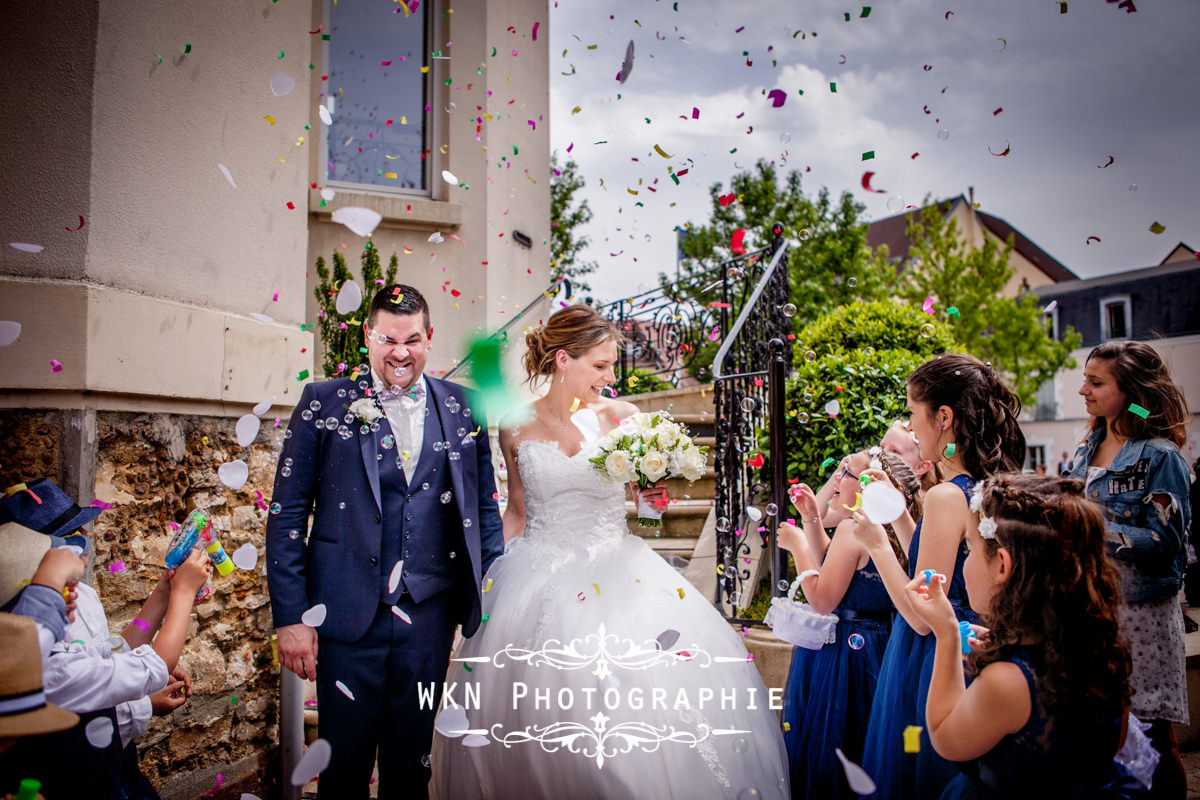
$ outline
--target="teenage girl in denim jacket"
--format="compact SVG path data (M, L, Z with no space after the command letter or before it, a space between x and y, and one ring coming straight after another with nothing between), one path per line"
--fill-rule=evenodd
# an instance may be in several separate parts
M1185 778L1171 722L1188 724L1188 711L1183 619L1177 595L1182 584L1191 514L1189 489L1190 471L1178 448L1186 442L1189 414L1182 391L1175 385L1156 350L1141 342L1110 342L1094 348L1089 355L1080 392L1090 416L1089 433L1072 458L1071 476L1085 480L1087 498L1102 507L1106 517L1108 551L1122 575L1123 602L1119 610L1120 629L1132 655L1132 713L1152 725L1149 736L1162 757L1152 785L1154 796L1183 798L1186 791Z

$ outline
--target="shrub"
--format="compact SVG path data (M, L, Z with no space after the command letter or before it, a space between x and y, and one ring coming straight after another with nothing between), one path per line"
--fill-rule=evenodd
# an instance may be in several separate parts
M319 281L314 291L320 310L318 325L324 352L322 371L325 378L339 377L366 360L361 324L365 321L373 296L382 286L394 283L398 265L398 256L393 252L385 276L382 272L377 248L368 242L361 255L361 281L359 285L363 294L363 301L359 308L345 315L336 312L336 296L344 281L353 279L342 255L336 249L332 256L333 267L332 272L327 268L323 257L317 257L316 266Z

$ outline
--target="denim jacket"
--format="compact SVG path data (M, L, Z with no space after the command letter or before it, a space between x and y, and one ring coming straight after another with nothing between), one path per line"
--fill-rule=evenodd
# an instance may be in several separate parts
M1186 559L1186 541L1191 520L1189 467L1176 446L1165 439L1126 440L1109 466L1087 486L1086 497L1100 506L1106 518L1108 551L1121 573L1125 602L1141 602L1173 597L1181 588ZM1072 460L1070 476L1087 481L1089 463L1104 434L1104 430L1095 430L1080 444Z

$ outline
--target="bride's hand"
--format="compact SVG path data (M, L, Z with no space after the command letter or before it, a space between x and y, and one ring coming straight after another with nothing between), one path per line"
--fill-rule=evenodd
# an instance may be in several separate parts
M665 509L669 502L669 497L666 483L661 481L652 486L640 490L636 482L630 482L633 501L636 505L641 498L648 504L660 510Z

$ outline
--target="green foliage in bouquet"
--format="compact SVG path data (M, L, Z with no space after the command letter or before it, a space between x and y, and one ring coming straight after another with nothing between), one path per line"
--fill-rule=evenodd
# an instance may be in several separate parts
M341 377L365 360L362 329L372 297L381 286L394 283L398 267L398 256L393 252L385 276L382 271L378 249L371 243L367 243L361 255L361 285L363 292L363 302L360 308L344 316L336 312L336 297L344 282L353 278L342 255L335 250L332 256L332 272L327 266L323 257L317 257L316 268L319 281L313 291L321 312L318 323L324 354L322 369L325 378Z

